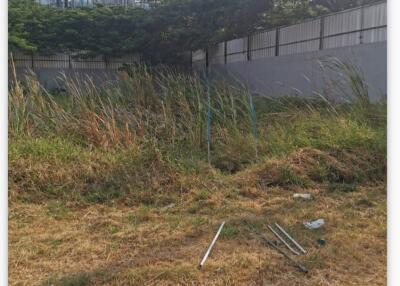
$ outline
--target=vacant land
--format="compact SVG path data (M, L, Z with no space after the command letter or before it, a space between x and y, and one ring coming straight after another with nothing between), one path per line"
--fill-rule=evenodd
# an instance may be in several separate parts
M210 106L201 79L177 74L162 73L156 76L145 70L125 76L119 82L98 88L89 82L79 83L66 78L66 90L49 94L32 78L10 89L9 202L9 285L386 285L386 104L368 102L365 87L355 74L348 74L350 89L355 97L352 104L335 104L327 100L272 99L260 98L250 102L247 92L218 82L211 90ZM263 242L254 229L276 240L265 226L275 221L284 226L308 252L304 255L292 257L309 268L307 274L301 273L285 258ZM197 265L223 219L226 225L203 269L198 269ZM325 219L325 225L318 230L308 230L301 223L319 218ZM211 165L207 161L207 136L212 138ZM311 193L312 200L293 198L293 193ZM325 240L324 246L318 243L319 238Z

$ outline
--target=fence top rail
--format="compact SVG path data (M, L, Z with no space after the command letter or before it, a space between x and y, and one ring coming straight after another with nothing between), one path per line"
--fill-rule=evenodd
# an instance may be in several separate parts
M298 22L290 24L278 26L271 28L266 29L262 29L246 35L241 38L243 38L255 36L264 33L268 32L272 32L278 29L280 29L292 26L310 22L318 20L327 17L341 14L346 13L373 6L376 6L382 4L387 3L387 0L382 0L378 1L369 3L359 6L340 11L324 14L316 17L308 18ZM232 39L226 40L226 42L234 40L239 38L234 38L236 39ZM216 45L220 44L221 43L217 43Z
M89 57L83 58L85 57L79 57L80 53L67 53L69 52L63 53L35 53L22 51L18 50L13 50L15 51L9 51L8 54L9 57L23 56L31 58L32 56L47 57L54 57L52 58L56 60L59 59L68 59L69 56L72 60L81 61L101 61L108 60L106 61L113 60L124 60L126 59L135 60L139 58L139 55L131 54L120 55L110 56L97 56ZM48 58L41 59L35 58L37 60L48 60Z

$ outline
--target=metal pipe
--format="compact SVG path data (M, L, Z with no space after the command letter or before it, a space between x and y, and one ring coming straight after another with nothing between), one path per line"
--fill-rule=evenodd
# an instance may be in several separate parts
M284 243L285 246L292 252L297 255L300 255L297 251L292 248L280 235L269 225L268 224L268 228L274 233L276 237L278 237L279 240Z
M220 226L219 229L216 234L208 248L203 258L199 264L200 269L204 264L210 253L214 245L220 234L225 223L225 221L223 221Z
M293 243L293 244L297 246L299 250L300 250L305 254L306 252L300 244L291 237L279 224L275 223L276 227L278 227L278 229L288 237Z
M307 268L295 260L293 259L285 252L278 247L264 235L254 228L249 222L245 221L249 227L265 241L270 246L287 258L290 261L301 271L304 273L306 273L308 272Z

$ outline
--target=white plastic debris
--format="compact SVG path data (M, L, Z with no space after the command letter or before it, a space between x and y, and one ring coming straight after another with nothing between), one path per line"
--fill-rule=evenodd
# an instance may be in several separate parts
M306 228L311 229L309 230L317 229L324 225L325 223L324 219L318 219L318 220L307 222L302 223L304 224Z
M308 200L312 199L311 198L311 194L303 194L297 193L293 195L293 198L300 198Z
M174 205L176 204L172 203L168 205L162 208L161 207L161 211L165 211L176 206Z

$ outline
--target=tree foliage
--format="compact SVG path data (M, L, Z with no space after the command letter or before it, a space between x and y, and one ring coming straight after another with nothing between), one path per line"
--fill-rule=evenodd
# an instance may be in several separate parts
M255 30L268 28L279 25L288 24L331 11L343 9L357 5L359 0L166 0L156 7L150 10L131 7L106 7L71 9L59 9L38 5L32 0L9 0L9 48L43 53L66 52L81 52L82 57L118 55L133 53L141 54L145 60L155 63L160 62L168 63L178 61L183 52L203 48L221 41L240 37L248 34Z
M16 48L27 50L38 51L44 53L61 52L68 51L72 52L85 51L84 56L105 55L117 55L127 53L136 52L141 43L138 34L144 34L140 29L140 20L147 12L142 9L126 9L122 7L116 7L110 8L104 7L100 7L96 9L68 9L64 10L38 5L32 1L11 0L9 6L9 44L11 49Z

